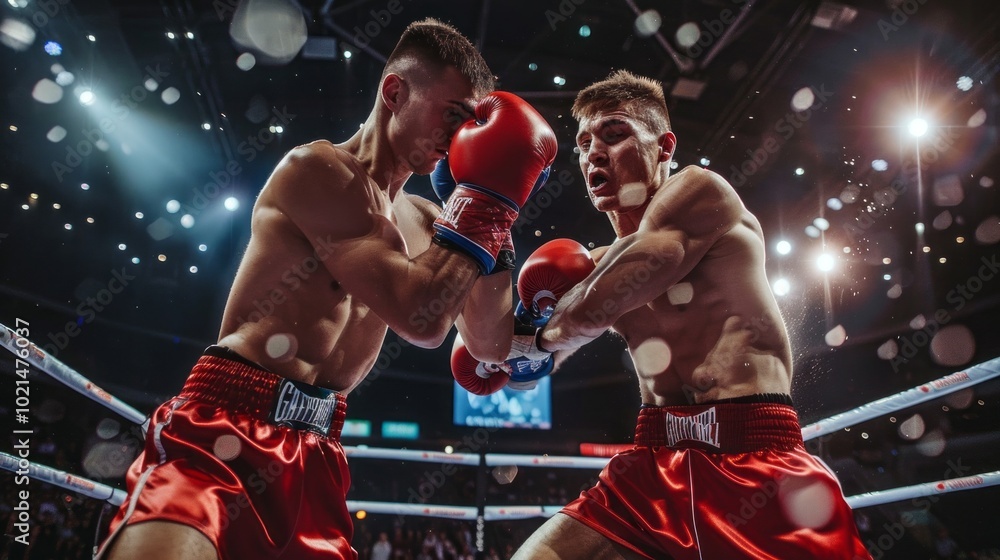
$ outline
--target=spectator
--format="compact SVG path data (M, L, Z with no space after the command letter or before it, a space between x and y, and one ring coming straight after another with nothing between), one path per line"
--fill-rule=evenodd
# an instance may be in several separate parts
M373 560L389 560L391 556L393 548L392 545L389 541L387 532L379 532L379 537L377 541L373 546L370 558Z

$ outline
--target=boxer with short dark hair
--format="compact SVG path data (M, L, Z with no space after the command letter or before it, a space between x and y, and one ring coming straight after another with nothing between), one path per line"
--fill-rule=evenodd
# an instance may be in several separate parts
M344 143L314 142L291 150L271 174L252 211L251 237L226 304L217 346L210 347L195 365L180 394L152 414L144 451L127 472L128 496L112 523L112 532L99 553L115 559L314 558L357 559L351 544L353 529L345 498L351 479L339 437L346 411L346 396L372 369L389 328L417 347L439 347L456 322L472 355L497 362L506 357L512 320L509 237L516 214L557 152L554 134L542 117L517 96L493 91L493 77L481 56L456 29L432 19L410 24L388 60L373 109L360 130ZM444 208L401 191L411 174L429 174L447 153L457 185Z
M514 354L541 360L550 352L576 349L612 329L625 339L636 368L643 405L639 413L633 450L613 456L595 484L535 532L515 555L515 559L673 558L677 559L868 558L836 478L804 448L799 422L790 397L792 366L789 339L765 273L765 245L760 225L725 179L710 171L692 166L670 175L676 139L671 129L661 84L621 71L580 91L572 111L579 124L576 142L589 196L596 208L606 213L618 237L610 246L592 250L597 268L560 298L551 317L530 334L514 336ZM544 281L531 280L535 290L547 289Z

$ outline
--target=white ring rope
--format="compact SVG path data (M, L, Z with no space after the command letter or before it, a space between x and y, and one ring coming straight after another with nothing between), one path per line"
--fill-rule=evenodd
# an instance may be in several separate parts
M107 407L136 424L144 424L146 416L134 408L106 392L88 379L56 358L49 355L35 344L17 334L16 331L0 323L0 340L18 359L22 359L78 392Z
M97 482L46 466L35 463L0 451L0 468L19 474L26 475L32 479L43 481L93 498L106 501L115 506L121 505L127 497L127 492Z
M474 507L451 506L443 505L398 503L367 501L361 501L347 500L347 507L350 512L364 511L368 513L411 515L425 517L438 517L454 519L466 519L475 520L478 515L478 509Z
M531 467L572 468L585 469L602 468L609 462L611 458L595 457L555 456L545 455L541 456L490 453L485 456L486 466L510 466L508 465Z
M988 361L930 382L835 415L802 428L803 439L808 440L908 407L928 401L977 384L990 379L1000 376L1000 357Z
M468 465L475 466L479 465L480 459L479 454L448 453L436 451L406 450L383 448L370 448L362 446L343 446L347 457L358 458L389 459Z
M957 491L984 488L1000 484L1000 470L976 475L925 483L886 490L865 493L845 498L847 502L854 509L915 498L948 493Z

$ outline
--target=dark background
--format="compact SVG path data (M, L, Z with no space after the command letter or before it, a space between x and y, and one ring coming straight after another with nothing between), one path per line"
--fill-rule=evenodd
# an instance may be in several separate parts
M249 217L254 198L276 162L293 146L317 139L346 140L370 112L383 61L406 24L429 15L454 24L479 47L504 88L529 100L553 125L561 142L554 178L514 229L519 261L550 238L569 237L597 247L615 238L607 220L590 206L577 165L570 105L578 90L621 67L662 81L678 142L678 166L704 165L730 180L763 226L768 243L768 276L788 279L792 291L778 300L794 343L794 397L803 425L1000 355L995 319L1000 303L1000 281L986 264L998 259L997 135L1000 4L988 1L853 0L837 2L686 0L677 2L576 0L455 2L403 0L301 1L309 42L329 38L337 43L326 59L297 54L287 61L269 61L258 53L256 65L244 72L235 63L243 50L229 36L236 2L14 1L0 6L0 19L23 21L37 36L22 50L2 45L0 134L0 323L30 322L31 338L101 386L146 413L178 390L199 352L215 341L228 290L249 236ZM946 402L941 399L832 435L813 448L837 469L847 494L947 478L950 459L960 458L971 474L999 468L1000 382L987 382ZM608 334L576 353L553 380L553 428L549 431L506 430L490 434L481 451L577 454L579 442L628 442L640 402L630 360L620 339ZM351 418L420 422L419 442L366 440L371 445L440 449L473 433L452 424L451 339L435 351L406 348L348 400ZM999 519L995 490L948 495L933 506L932 515L971 547L998 544L986 528ZM32 403L65 402L63 415L83 410L96 423L91 403L35 376ZM79 313L79 306L121 272L135 278L94 316ZM56 80L55 63L75 76L59 102L45 105L31 97L41 79ZM674 32L685 22L699 22L704 46L679 47ZM658 35L649 37L636 30L636 11L656 9L662 19ZM900 437L898 425L918 413L926 428L915 442ZM791 98L804 87L816 93L812 109L795 112ZM905 128L915 114L930 121L928 134L915 140ZM876 519L894 519L912 503L868 509ZM892 340L908 359L880 359L879 348ZM0 360L4 394L11 394L13 360ZM814 259L824 249L836 259L832 271L819 272ZM413 177L406 190L432 197L426 177ZM98 102L84 107L73 90L81 86L93 89ZM945 441L942 452L919 446L928 433ZM169 106L159 96L171 86L180 98ZM829 221L826 231L805 232L818 217ZM792 243L790 255L774 252L779 238ZM57 143L46 137L56 125L67 132ZM61 55L45 54L46 41L59 42ZM230 195L240 201L234 213L221 206ZM179 224L186 210L196 218L192 229ZM79 335L63 336L67 323L78 323ZM185 208L174 214L165 209L172 198ZM158 82L152 92L143 86L151 71ZM847 340L827 341L840 325ZM101 132L102 118L115 127ZM966 76L967 92L955 85Z

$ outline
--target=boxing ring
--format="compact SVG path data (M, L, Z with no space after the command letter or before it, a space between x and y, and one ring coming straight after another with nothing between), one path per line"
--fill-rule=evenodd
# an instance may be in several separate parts
M476 467L508 467L590 469L596 475L608 462L614 453L629 448L631 444L581 444L581 454L602 456L562 456L485 453L465 453L344 446L349 458L419 462ZM807 441L968 388L1000 376L1000 357L987 361L802 427L803 438ZM348 500L347 505L350 512L357 512L442 518L477 522L477 542L481 547L484 522L506 520L550 517L562 509L561 505L456 506L452 505ZM142 413L107 392L12 329L0 323L0 340L5 348L15 355L19 372L27 363L133 423L145 426L147 419ZM847 503L855 509L919 498L1000 485L1000 470L847 496ZM0 468L117 506L128 498L125 491L89 479L32 462L16 455L0 452Z

